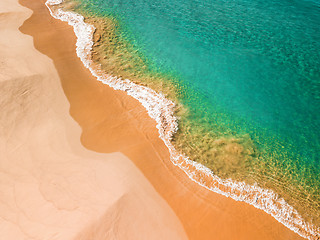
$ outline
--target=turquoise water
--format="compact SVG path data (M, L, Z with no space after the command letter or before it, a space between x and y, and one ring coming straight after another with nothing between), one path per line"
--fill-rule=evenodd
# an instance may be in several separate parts
M149 60L151 66L164 72L170 72L177 76L181 84L186 86L192 94L184 93L184 98L180 100L191 109L191 118L198 119L205 118L210 121L224 125L223 129L229 133L240 134L248 133L261 150L267 146L270 152L280 141L282 150L291 156L298 169L306 166L311 169L320 186L319 150L320 146L320 1L272 0L267 1L255 0L192 0L126 0L81 0L84 6L92 11L116 17L120 21L122 29L127 35L129 39ZM299 175L298 171L291 175Z

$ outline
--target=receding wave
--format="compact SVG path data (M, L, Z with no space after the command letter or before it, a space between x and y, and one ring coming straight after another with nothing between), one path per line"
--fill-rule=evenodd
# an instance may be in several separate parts
M231 198L237 201L242 201L252 205L257 208L262 210L271 215L278 221L301 236L310 239L320 239L320 228L306 222L297 211L284 200L271 190L263 189L256 184L252 185L230 179L224 180L213 174L211 170L197 162L191 160L186 156L178 152L171 142L173 134L177 131L178 127L177 119L174 115L174 110L175 104L163 95L158 93L151 89L134 83L127 79L122 79L111 75L102 70L101 66L93 61L91 57L95 27L84 22L84 17L76 13L64 11L58 7L51 8L60 4L64 1L62 0L48 0L46 4L52 16L66 22L73 27L77 38L76 48L77 54L83 63L98 80L117 90L122 90L139 101L147 110L149 115L157 122L157 127L160 137L164 142L169 150L172 163L180 168L188 175L190 179L202 186L212 191Z

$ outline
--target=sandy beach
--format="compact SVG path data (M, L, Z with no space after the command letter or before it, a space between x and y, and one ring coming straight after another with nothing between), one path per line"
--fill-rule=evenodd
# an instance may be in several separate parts
M85 67L77 56L75 50L76 39L72 28L65 23L51 17L43 0L8 0L2 0L0 4L0 93L1 114L0 119L0 231L4 239L12 240L27 239L80 239L84 240L119 239L303 239L295 233L264 212L244 203L235 201L207 190L192 181L179 169L170 162L168 150L158 135L155 121L150 118L141 104L136 100L97 81Z
M63 93L58 75L51 59L34 49L32 37L23 34L17 29L33 13L30 9L20 6L17 1L7 0L0 3L1 34L0 45L1 72L0 77L1 90L0 141L1 166L0 175L1 192L0 197L0 225L1 239L11 240L28 239L93 239L171 239L187 239L184 230L180 222L170 207L159 195L135 165L121 153L101 154L86 150L80 143L81 129L68 113L69 104ZM56 31L53 29L42 34L49 34Z

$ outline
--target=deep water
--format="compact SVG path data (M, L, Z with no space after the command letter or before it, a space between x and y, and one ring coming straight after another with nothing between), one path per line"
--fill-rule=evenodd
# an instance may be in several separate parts
M316 0L272 0L268 1L256 0L141 0L79 0L87 10L108 16L113 16L120 22L121 30L130 42L135 45L148 60L149 67L158 71L167 72L176 76L180 84L187 89L181 96L181 101L190 111L188 117L190 121L206 125L205 129L214 132L214 136L238 136L246 134L252 138L256 148L270 156L274 156L290 176L289 178L304 182L308 188L319 188L320 184L319 150L320 146L320 2Z

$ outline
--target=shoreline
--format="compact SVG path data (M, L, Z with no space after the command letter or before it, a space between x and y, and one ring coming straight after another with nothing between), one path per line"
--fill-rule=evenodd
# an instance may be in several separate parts
M96 90L82 90L88 92L86 100L81 100L82 88L74 85L77 81L68 83L67 77L77 70L84 72L82 64L65 61L60 61L61 55L48 51L44 45L38 45L39 41L34 35L36 47L53 59L61 77L62 85L71 105L70 112L72 116L82 128L81 142L87 148L99 152L111 152L115 150L123 152L127 156L137 165L156 189L165 199L183 223L190 239L209 239L213 236L219 239L258 239L284 239L298 239L298 236L277 222L270 216L246 204L229 199L209 191L192 182L182 171L173 166L169 159L168 149L159 138L158 132L154 130L155 124L153 120L145 119L148 115L141 104L127 96L126 93L113 90L106 90L102 83L91 83L87 80L86 84ZM105 125L110 123L104 115L110 113L120 117L118 111L133 114L129 121L124 122L131 127L139 128L143 134L139 134L145 143L137 145L134 130L129 129L130 138L125 140L119 138L117 131L110 131ZM101 123L91 126L94 118L96 120L103 116ZM60 73L64 69L76 68L68 74ZM113 107L113 111L103 108L112 108L112 104L124 109L117 110ZM90 107L93 114L89 116L85 113ZM142 119L148 124L137 123L137 119ZM104 99L107 93L111 95L107 98L111 103ZM119 149L119 142L125 144ZM56 24L58 29L64 24ZM80 92L74 91L70 88L76 88ZM129 130L125 125L121 125L124 129ZM55 45L62 47L63 43ZM101 94L101 99L95 96ZM119 97L114 100L111 96ZM95 98L91 103L90 97ZM25 5L31 4L25 1ZM117 103L120 99L121 104ZM120 123L123 124L121 117Z
M254 206L255 208L263 210L285 226L297 233L301 236L309 239L318 238L320 234L320 229L305 222L296 210L271 190L261 188L255 185L249 185L242 182L233 181L232 179L223 180L215 175L206 167L177 152L171 142L171 138L178 128L177 121L173 113L174 103L163 96L148 88L134 83L127 79L123 80L109 75L101 70L100 64L94 63L91 59L91 51L94 43L92 39L95 28L93 25L85 23L83 16L76 13L66 12L58 8L57 12L52 12L49 5L53 6L62 3L64 0L48 0L46 4L53 17L67 22L74 27L74 31L78 38L77 47L77 54L83 63L97 79L97 80L106 84L116 90L120 90L125 92L139 101L146 109L149 116L157 122L157 127L160 137L169 150L172 163L180 168L187 174L190 179L206 189L233 199L237 201L242 201Z

